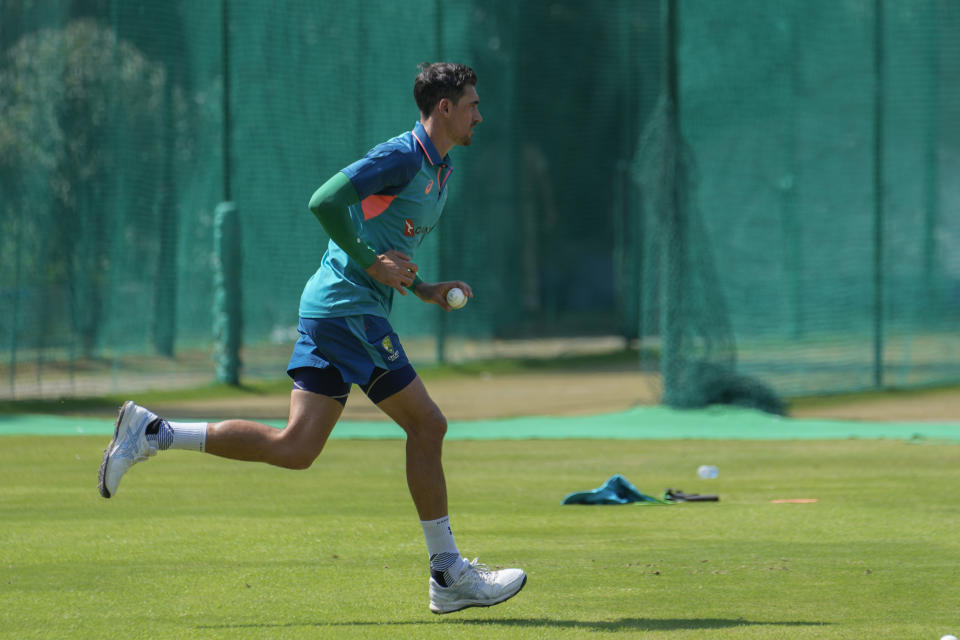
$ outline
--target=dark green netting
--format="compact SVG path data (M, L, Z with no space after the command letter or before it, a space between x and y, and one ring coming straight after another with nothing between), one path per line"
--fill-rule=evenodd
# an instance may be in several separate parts
M215 379L216 308L215 213L221 201L235 202L241 228L242 375L280 374L293 337L299 293L321 257L327 239L305 205L321 181L375 144L412 126L417 117L411 89L418 62L451 58L476 68L484 120L470 149L456 149L447 212L417 257L427 278L468 280L478 296L465 310L447 315L409 298L397 302L394 323L417 362L485 356L504 340L618 335L655 359L668 404L689 406L718 401L775 409L781 396L960 381L960 192L951 177L960 174L960 4L947 0L904 2L809 0L615 0L601 4L568 0L340 3L308 1L0 0L0 397L104 392L128 386L191 385Z

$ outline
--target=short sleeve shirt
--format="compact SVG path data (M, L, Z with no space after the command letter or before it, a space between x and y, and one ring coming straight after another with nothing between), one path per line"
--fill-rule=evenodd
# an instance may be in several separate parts
M350 207L349 211L359 239L379 254L391 249L400 251L412 258L425 237L436 227L447 198L446 183L452 171L449 156L441 157L420 122L411 130L374 147L361 159L342 169L360 195L360 202ZM343 317L365 314L387 317L391 309L395 290L374 280L335 243L331 240L319 268L305 286L300 303L299 316L309 318Z

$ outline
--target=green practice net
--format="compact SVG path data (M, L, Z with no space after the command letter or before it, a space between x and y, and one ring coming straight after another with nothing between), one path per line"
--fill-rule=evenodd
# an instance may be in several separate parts
M409 296L396 302L392 319L415 363L488 357L515 343L537 355L610 336L604 344L638 347L662 382L665 402L683 407L725 401L777 410L781 397L894 386L909 387L960 382L960 192L951 177L960 167L960 4L947 0L895 3L822 0L613 0L602 5L568 0L342 3L307 1L0 0L0 398L86 394L208 383L232 365L246 376L281 376L294 339L300 290L318 265L328 239L305 205L316 186L379 142L411 128L418 116L411 92L418 62L449 58L475 68L484 119L469 149L455 148L447 211L416 257L427 280L468 280L478 296L464 311L446 314ZM237 227L218 227L227 200Z
M661 340L665 395L668 403L694 407L708 401L741 401L766 408L776 406L776 395L818 394L887 386L909 387L956 381L960 344L958 333L960 221L956 188L948 177L956 174L960 129L949 125L960 109L960 43L949 34L960 25L960 4L944 2L915 3L747 2L730 3L680 1L665 14L664 95L669 98L649 121L633 172L648 205L641 216L646 258L644 283L655 282L640 307Z

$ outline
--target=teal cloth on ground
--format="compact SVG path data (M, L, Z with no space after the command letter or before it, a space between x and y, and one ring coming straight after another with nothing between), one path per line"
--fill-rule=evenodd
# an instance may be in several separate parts
M960 423L889 422L879 423L852 421L784 418L753 410L719 406L701 410L679 410L661 406L635 408L624 412L588 416L560 417L541 416L477 421L450 421L446 440L591 439L652 440L669 439L761 440L872 439L923 440L960 442ZM113 418L82 418L58 415L0 415L0 435L62 435L77 434L110 435L113 431ZM335 439L402 439L404 432L393 423L386 421L341 421L330 436ZM279 428L285 426L285 421L273 420L266 423ZM164 416L174 420L179 416Z
M570 493L564 499L562 504L567 505L571 504L586 505L613 505L632 504L655 505L666 505L675 504L674 502L656 498L642 493L638 490L623 476L616 474L605 482L602 486L592 490Z

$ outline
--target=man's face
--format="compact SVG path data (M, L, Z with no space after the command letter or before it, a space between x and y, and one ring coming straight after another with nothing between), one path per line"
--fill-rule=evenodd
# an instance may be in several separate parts
M467 84L462 95L456 104L450 104L447 119L450 135L456 145L467 146L472 143L473 128L483 120L479 110L479 99L475 87Z

